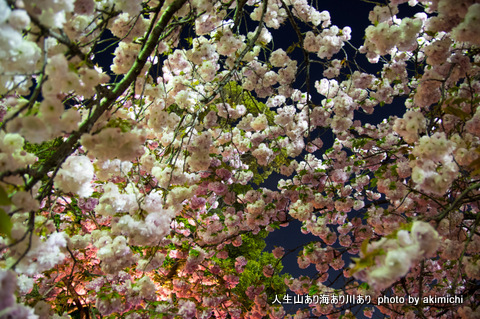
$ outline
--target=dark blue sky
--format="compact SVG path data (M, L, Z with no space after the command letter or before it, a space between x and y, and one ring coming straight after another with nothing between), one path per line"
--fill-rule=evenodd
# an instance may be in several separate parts
M318 11L329 10L332 24L342 28L348 25L352 30L352 37L350 41L357 49L364 43L364 31L370 24L368 17L369 11L373 9L374 4L358 0L324 0L314 2ZM295 220L287 227L282 227L269 234L267 238L265 251L271 251L276 246L282 246L286 251L295 250L283 258L282 262L284 266L282 273L288 273L295 277L304 276L313 277L317 275L317 271L313 265L305 269L299 269L297 262L298 253L302 251L304 245L312 241L319 241L319 238L310 234L305 235L300 232L301 222ZM404 99L395 99L394 104L375 107L374 114L370 115L365 113L355 112L355 119L373 124L377 124L392 115L400 116L405 112ZM285 50L293 43L298 41L297 35L288 24L277 30L271 30L275 42L276 48L281 47ZM322 98L314 89L314 82L321 79L323 70L320 64L312 64L310 89L313 94L312 100L315 104L319 104ZM357 55L357 61L361 67L374 74L381 70L381 65L371 65L363 55ZM321 137L324 143L323 148L315 152L316 156L321 157L322 152L332 146L333 142L332 133L328 132ZM270 189L275 188L277 183L280 178L286 179L286 177L277 174L273 174L262 186ZM403 3L400 7L400 17L418 12L418 8L412 8ZM355 52L346 44L345 48L349 57L353 57ZM330 269L328 278L332 279L336 277L340 271L334 271ZM301 75L296 82L297 86L305 81L305 77ZM348 254L344 254L345 265L349 266L350 262ZM287 310L293 311L300 306L288 306L284 305ZM295 52L301 61L303 53L297 48ZM361 311L356 314L356 318L366 318ZM344 59L344 54L340 53L332 58ZM384 318L377 310L373 318ZM337 288L344 282L341 280L332 287ZM356 312L360 307L356 306L351 311ZM302 154L297 160L299 161L306 154ZM317 58L312 53L311 58ZM339 247L338 243L334 246Z

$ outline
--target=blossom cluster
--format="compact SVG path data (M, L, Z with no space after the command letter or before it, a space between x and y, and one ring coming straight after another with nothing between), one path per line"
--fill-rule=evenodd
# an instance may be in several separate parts
M374 268L367 271L362 271L355 274L355 277L364 279L376 289L381 290L385 289L401 277L405 276L408 272L413 263L424 257L428 257L434 255L439 246L439 238L438 234L430 224L419 221L412 224L411 231L403 230L399 230L396 235L396 239L390 239L384 238L377 242L372 243L363 254L369 254L382 251L381 259ZM366 257L361 255L360 257Z
M0 1L0 47L0 94L4 94L10 90L16 89L25 94L32 82L29 75L34 70L36 70L36 66L41 56L41 51L36 43L24 38L21 31L29 26L30 22L30 18L25 10L19 9L12 11L5 0Z

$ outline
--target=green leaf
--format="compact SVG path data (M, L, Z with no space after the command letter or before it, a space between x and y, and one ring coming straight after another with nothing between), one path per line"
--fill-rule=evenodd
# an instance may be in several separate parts
M13 226L13 224L11 221L10 217L4 210L0 208L0 233L7 235L9 237L11 237L11 230Z
M469 164L469 166L472 170L473 168L473 172L471 172L470 176L472 176L472 177L479 174L480 172L480 158L477 158Z
M385 253L385 251L381 248L374 249L373 251L367 252L366 251L366 246L363 245L366 243L368 244L368 239L366 239L362 244L362 249L361 247L362 252L365 256L361 258L353 258L351 259L355 262L355 266L351 269L350 270L350 274L352 275L357 272L365 268L367 268L375 265L376 264L375 260L377 256L386 254Z
M365 283L360 284L359 288L367 290L371 288L370 287L368 283L364 282Z
M295 43L291 45L287 48L286 53L288 54L292 53L297 45L296 43Z
M55 214L53 217L54 224L55 224L57 228L59 228L61 223L61 219L59 214Z
M319 290L317 285L313 285L309 287L309 295L315 295L319 293Z
M369 254L367 252L367 250L369 242L369 238L367 238L362 242L361 247L361 252L365 255Z
M74 63L69 63L68 66L69 70L75 73L79 73L78 72L77 68Z
M447 106L444 110L444 111L446 114L450 114L458 117L463 120L466 120L469 115L469 114L458 108L453 107L451 106Z
M0 206L12 205L10 204L12 204L10 199L9 198L7 192L2 188L4 187L0 186Z

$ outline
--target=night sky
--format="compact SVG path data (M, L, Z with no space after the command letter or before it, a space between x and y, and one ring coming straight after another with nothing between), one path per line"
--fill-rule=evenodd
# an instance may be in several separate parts
M280 228L269 234L267 238L265 251L271 251L277 246L284 246L286 254L282 261L284 267L282 273L287 273L296 278L302 276L315 277L317 272L313 264L305 269L300 269L297 262L298 253L302 251L304 245L312 241L317 242L319 238L310 234L302 234L300 230L302 224L298 221L292 221L289 226ZM352 38L349 42L358 49L363 43L364 31L370 24L368 17L369 11L373 9L374 4L358 0L324 0L314 2L318 11L326 10L330 12L332 25L336 25L341 29L348 25L352 30ZM396 98L393 104L375 107L374 114L370 115L362 112L355 112L354 120L359 120L373 124L377 124L392 115L402 116L405 112L404 99ZM297 35L287 23L278 30L271 30L276 47L281 47L285 50L294 42L298 41ZM312 93L312 102L319 105L323 97L318 94L313 86L315 81L321 79L323 70L320 64L312 63L310 89ZM373 65L368 62L365 56L359 54L356 59L357 63L368 72L374 74L381 70L381 64ZM322 132L323 147L314 153L317 158L321 158L323 152L333 145L333 137L331 131ZM272 174L270 178L261 186L270 189L276 189L276 185L279 179L288 178L278 174ZM407 4L403 4L399 6L400 13L396 17L412 16L419 8L410 8ZM328 285L329 281L335 279L342 271L329 270L329 280L323 284ZM352 48L347 45L343 46L349 57L353 57L355 52ZM338 288L342 287L343 278L339 278L331 287ZM296 309L306 306L288 306L284 305L285 309L290 313ZM344 254L345 267L350 265L350 255ZM304 83L305 79L304 75L300 75L296 82L297 85ZM297 48L293 53L302 61L302 52ZM349 217L362 215L362 211L349 213ZM341 52L331 58L344 59L343 53ZM361 311L356 313L357 318L366 318ZM307 153L305 152L296 159L300 162ZM359 310L358 306L351 309L354 313ZM378 311L374 313L374 319L379 317ZM315 54L311 54L311 58L316 58ZM338 240L334 247L339 247ZM309 31L306 28L303 32ZM293 296L293 292L288 293ZM344 79L340 78L339 82Z

